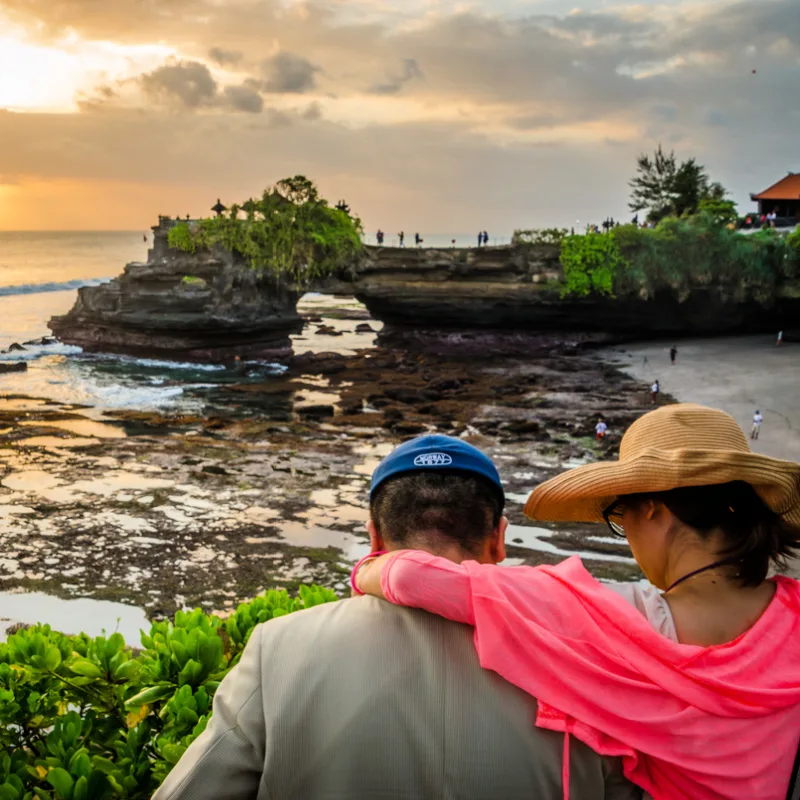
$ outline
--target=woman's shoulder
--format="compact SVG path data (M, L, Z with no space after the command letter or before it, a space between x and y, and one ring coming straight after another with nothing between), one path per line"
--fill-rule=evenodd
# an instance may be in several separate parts
M677 635L673 618L668 604L658 588L646 581L641 581L636 583L603 583L606 587L622 597L640 612L657 632L677 642Z

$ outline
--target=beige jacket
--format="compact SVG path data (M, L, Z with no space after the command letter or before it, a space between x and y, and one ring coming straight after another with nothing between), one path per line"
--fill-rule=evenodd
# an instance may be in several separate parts
M473 646L471 629L418 610L397 607L371 597L360 597L321 606L267 622L254 631L240 663L223 681L215 697L212 720L154 796L158 800L417 800L421 798L487 800L561 800L563 735L534 728L535 701L494 674L481 669ZM601 758L572 737L570 747L570 800L632 800L641 794L622 777L617 763Z

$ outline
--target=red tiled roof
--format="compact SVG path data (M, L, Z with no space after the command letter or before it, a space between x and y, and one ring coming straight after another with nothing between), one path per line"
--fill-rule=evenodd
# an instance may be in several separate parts
M800 199L800 174L795 174L791 173L784 178L761 193L752 196L752 200L795 200Z

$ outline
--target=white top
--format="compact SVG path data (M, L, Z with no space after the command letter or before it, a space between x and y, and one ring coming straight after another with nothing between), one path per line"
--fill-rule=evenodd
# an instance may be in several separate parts
M657 632L674 641L678 642L674 621L668 604L662 595L659 589L645 581L637 583L613 583L605 584L608 588L617 593L638 609Z
M760 425L763 420L763 415L759 414L761 413L755 413L753 419L754 424L759 425Z
M608 427L606 423L602 421L601 421L597 423L596 428L595 428L597 433L604 433L607 431Z
M658 392L659 390L659 386L657 382L652 385L651 390L654 392Z

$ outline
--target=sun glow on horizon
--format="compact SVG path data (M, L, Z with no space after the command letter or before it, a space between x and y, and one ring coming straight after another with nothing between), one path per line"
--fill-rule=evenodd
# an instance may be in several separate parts
M16 111L72 112L77 110L76 97L83 93L90 93L99 85L113 82L134 76L163 62L175 50L162 45L123 46L109 41L86 42L73 35L52 46L39 45L28 40L24 32L2 24L5 32L0 35L0 107Z

